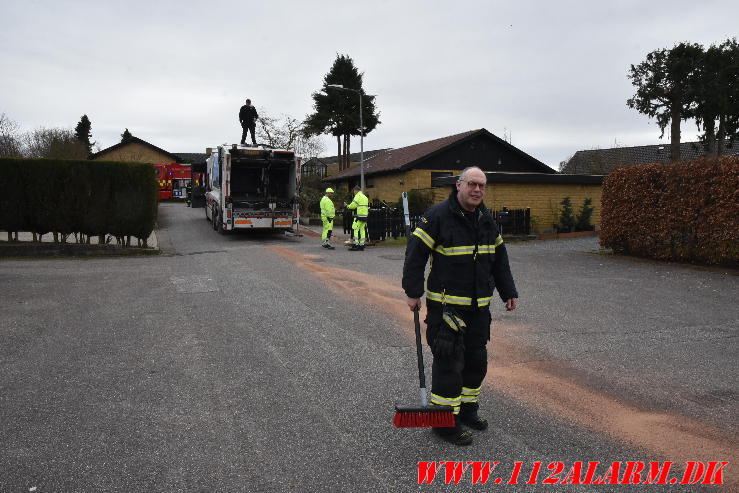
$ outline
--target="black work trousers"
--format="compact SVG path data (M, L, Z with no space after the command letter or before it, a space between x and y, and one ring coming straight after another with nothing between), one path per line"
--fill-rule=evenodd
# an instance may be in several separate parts
M464 320L466 327L464 335L454 354L442 357L434 355L432 367L432 399L434 394L450 399L458 399L461 395L463 401L476 402L479 391L471 398L467 398L462 394L472 392L468 389L479 389L486 374L487 370L487 354L486 345L490 338L491 315L488 306L473 310L455 309L455 313ZM428 301L427 306L427 317L425 321L427 325L426 337L430 346L440 330L449 330L442 318L443 308L441 304ZM467 390L463 393L463 387Z
M245 144L248 131L251 135L251 140L253 145L256 145L255 134L255 122L242 122L242 131L241 144Z

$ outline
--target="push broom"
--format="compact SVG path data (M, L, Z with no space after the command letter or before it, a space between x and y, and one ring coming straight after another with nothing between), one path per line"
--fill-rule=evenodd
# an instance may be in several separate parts
M416 427L455 427L455 422L453 413L448 406L429 406L425 378L419 317L419 311L417 307L414 311L414 316L416 343L420 388L421 406L395 406L395 413L393 421L394 425L399 428Z
M416 348L420 388L421 406L395 406L394 425L399 428L418 427L455 427L455 421L453 413L448 406L429 406L425 378L419 316L419 310L417 306L414 310L414 317ZM408 205L406 191L402 194L404 210L406 237L410 241L410 225Z

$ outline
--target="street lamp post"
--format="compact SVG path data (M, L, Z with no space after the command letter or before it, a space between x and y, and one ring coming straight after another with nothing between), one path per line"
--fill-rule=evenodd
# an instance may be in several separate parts
M364 129L363 125L362 92L359 90L347 88L339 84L327 84L326 88L349 91L357 93L359 96L359 105L360 127L360 186L363 193L365 190L364 166L363 151L363 139Z

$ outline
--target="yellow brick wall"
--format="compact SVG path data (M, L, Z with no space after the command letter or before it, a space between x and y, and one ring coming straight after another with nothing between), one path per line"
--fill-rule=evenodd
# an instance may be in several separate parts
M95 158L94 160L107 161L129 161L153 163L167 163L172 162L172 158L167 155L135 142L127 144L109 152L107 152Z
M516 183L490 183L486 189L485 205L492 210L500 210L504 207L511 209L531 208L532 224L535 233L545 233L554 231L553 227L559 220L562 199L569 196L573 205L573 213L577 216L585 198L591 198L594 209L591 221L596 227L600 228L601 196L602 189L600 185L538 184ZM368 186L365 194L371 199L379 199L389 203L397 202L402 192L414 189L429 189L431 185L431 170L409 170L408 172L365 177ZM434 189L435 202L439 202L447 198L453 186ZM462 170L432 170L435 171L450 171L456 177ZM339 187L346 189L346 184L342 183Z
M431 173L443 171L452 172L455 176L461 170L428 170L418 169L409 171L402 173L396 173L374 177L370 175L365 177L366 181L366 194L371 199L377 198L387 202L397 202L401 196L403 191L409 191L415 189L427 189L431 187ZM448 190L442 189L438 189L439 193L434 194L443 197L442 200L448 196ZM371 189L368 185L374 185Z
M545 184L507 183L492 183L487 186L485 197L485 205L492 210L500 210L504 207L511 209L519 209L530 208L533 221L534 233L553 232L553 225L559 221L560 203L565 197L570 197L573 207L573 213L577 215L585 199L590 197L594 208L591 223L600 227L601 197L602 190L600 185L567 185Z
M511 209L531 208L532 224L535 233L548 233L554 231L553 225L558 222L561 208L560 202L566 197L570 197L573 207L573 214L577 215L585 199L591 197L594 209L591 221L596 227L600 227L601 196L602 192L601 185L567 185L545 184L507 183L489 183L485 194L484 203L491 210L500 210L504 207ZM452 190L452 186L444 187L446 195Z

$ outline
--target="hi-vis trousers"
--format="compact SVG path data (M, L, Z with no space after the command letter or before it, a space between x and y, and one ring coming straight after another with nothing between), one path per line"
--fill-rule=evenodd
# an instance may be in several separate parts
M481 389L481 385L487 371L487 354L486 345L490 338L491 315L488 306L473 310L456 310L456 314L463 319L466 325L463 343L458 346L456 351L452 356L440 357L434 355L432 367L432 385L430 399L432 404L451 406L455 415L459 413L461 403L477 403ZM425 321L427 325L426 339L430 345L440 330L448 330L442 317L442 304L431 301L427 303L427 316Z
M332 235L333 225L333 217L329 218L322 215L321 218L323 227L321 236L323 245L330 243L330 239Z
M366 239L366 218L361 218L355 217L352 224L353 236L353 244L355 245L364 246Z

